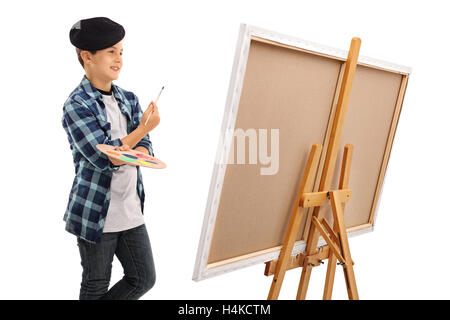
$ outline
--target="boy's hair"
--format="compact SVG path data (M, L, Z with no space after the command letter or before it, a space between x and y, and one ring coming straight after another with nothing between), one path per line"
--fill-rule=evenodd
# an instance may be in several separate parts
M78 48L76 48L76 51L78 60L84 69L84 62L81 56L81 52L82 50ZM98 51L96 50L92 50L94 51L89 50L83 50L91 53L92 54L94 54Z

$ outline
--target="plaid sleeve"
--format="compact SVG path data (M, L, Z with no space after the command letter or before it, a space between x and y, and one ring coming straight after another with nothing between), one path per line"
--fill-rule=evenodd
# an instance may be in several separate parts
M112 140L108 139L96 118L90 109L76 102L72 102L65 105L63 119L66 130L72 139L74 145L80 152L92 165L101 170L116 170L119 166L114 165L105 154L96 148L96 144L107 144L117 146L121 146L123 142L119 139Z
M152 145L149 134L146 135L146 136L139 141L133 149L134 149L139 146L142 146L148 149L151 156L154 156ZM136 95L134 95L135 99L135 109L134 116L138 119L132 123L137 123L136 127L133 130L137 128L137 126L140 122L143 114L143 112L139 103L138 99Z

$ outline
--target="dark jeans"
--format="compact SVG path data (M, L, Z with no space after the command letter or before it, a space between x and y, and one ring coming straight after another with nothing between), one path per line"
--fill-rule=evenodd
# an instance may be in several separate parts
M79 300L103 299L114 300L114 299L131 300L137 300L154 286L156 276L150 243L145 224L134 228L119 232L103 233L101 242L96 244L88 242L78 237L77 240L81 258L81 264L83 269L81 286ZM117 256L124 270L124 277L119 281L108 291L114 254Z

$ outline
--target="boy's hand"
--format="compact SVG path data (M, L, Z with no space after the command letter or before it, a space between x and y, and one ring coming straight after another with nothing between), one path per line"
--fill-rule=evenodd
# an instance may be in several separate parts
M129 163L118 159L113 158L108 156L110 160L114 165L118 166L126 164L130 164ZM121 145L123 146L116 146L115 145L114 150L125 151L132 149L126 144Z
M132 149L126 144L121 145L123 146L116 146L115 145L114 150L125 151Z
M160 121L159 113L157 105L152 101L149 105L145 112L143 113L139 126L141 128L147 133L154 129L159 123ZM147 119L148 116L150 116L148 120L148 122ZM145 122L147 122L148 123L146 125Z

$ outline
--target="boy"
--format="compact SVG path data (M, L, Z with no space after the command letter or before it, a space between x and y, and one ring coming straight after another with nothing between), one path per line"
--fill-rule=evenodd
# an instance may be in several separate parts
M70 41L76 48L78 59L86 72L80 84L69 96L64 105L62 121L63 127L68 136L76 173L64 218L67 231L77 236L83 270L79 299L138 299L155 285L155 270L150 243L143 217L145 195L140 167L131 166L122 161L113 159L102 153L96 148L96 144L110 144L121 150L133 149L154 156L148 133L160 123L158 107L152 102L143 114L137 98L134 94L113 84L112 80L117 80L122 66L122 48L125 31L121 25L105 17L98 17L78 21L70 30ZM114 254L116 255L124 268L124 277L108 291ZM145 120L151 114L146 126Z

